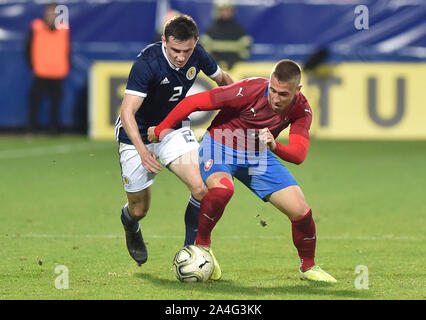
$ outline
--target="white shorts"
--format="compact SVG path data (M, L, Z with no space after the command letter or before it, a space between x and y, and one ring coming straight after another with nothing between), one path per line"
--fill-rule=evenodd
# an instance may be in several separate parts
M156 174L146 171L141 162L141 159L134 145L119 143L119 151L121 170L124 189L127 192L137 192L145 189L153 184ZM158 143L152 143L145 145L149 150L154 153L163 165L167 166L176 159L189 152L194 150L198 150L199 145L192 130L187 127L184 127L167 134L162 141ZM196 160L198 161L198 156Z

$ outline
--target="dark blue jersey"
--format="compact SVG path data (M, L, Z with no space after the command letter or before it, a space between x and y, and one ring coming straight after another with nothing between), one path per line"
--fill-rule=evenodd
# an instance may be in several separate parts
M197 75L201 70L208 76L213 78L219 74L220 70L215 62L199 43L197 44L191 56L186 64L183 68L178 68L171 64L166 55L165 49L161 41L148 46L139 54L134 63L130 72L125 93L142 97L144 100L141 106L135 115L139 130L144 143L150 143L147 139L147 129L151 126L157 126L168 114L185 96L195 81ZM124 143L132 144L122 125L119 117L116 124L116 134L117 140Z

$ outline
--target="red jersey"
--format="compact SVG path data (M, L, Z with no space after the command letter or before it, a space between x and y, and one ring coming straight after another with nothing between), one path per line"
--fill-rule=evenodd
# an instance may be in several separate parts
M221 136L221 133L228 129L234 134L233 145L227 145L230 147L246 150L247 146L241 144L244 140L238 135L243 134L247 139L253 131L257 131L267 127L275 138L286 128L290 125L290 134L297 134L309 139L309 131L312 119L312 112L309 103L302 93L296 95L292 104L280 113L274 112L268 102L268 90L269 80L264 78L249 78L224 87L219 87L210 91L211 101L213 105L218 106L221 110L213 120L208 130L212 138L216 139ZM229 139L223 139L220 143L229 144Z
M190 113L197 111L221 109L214 119L208 129L212 138L234 149L248 150L248 141L251 135L264 128L268 128L276 139L279 133L290 125L289 140L290 144L286 146L276 142L277 146L273 152L284 160L299 164L305 159L309 143L309 131L312 119L312 112L309 104L304 95L300 92L296 95L291 105L282 112L278 113L274 112L267 101L269 80L264 78L249 78L237 82L230 85L216 88L186 98L178 104L174 110L156 127L154 132L158 137L164 129L173 128L178 123L184 120Z

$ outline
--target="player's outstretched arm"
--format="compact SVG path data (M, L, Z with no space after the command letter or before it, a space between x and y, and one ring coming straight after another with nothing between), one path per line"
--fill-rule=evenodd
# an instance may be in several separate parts
M159 125L155 127L154 131L154 135L161 138L168 133L168 129L174 128L177 124L181 122L189 116L192 112L197 111L206 111L218 109L221 107L212 102L211 95L211 91L220 88L216 88L211 90L192 95L185 98L175 107Z

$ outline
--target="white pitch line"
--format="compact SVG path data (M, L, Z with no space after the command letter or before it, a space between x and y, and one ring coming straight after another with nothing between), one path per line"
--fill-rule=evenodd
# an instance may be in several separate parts
M98 234L100 235L92 234L5 234L0 236L3 238L44 238L66 238L77 239L82 238L105 239L111 239L124 238L124 235L112 234ZM392 235L370 236L358 236L340 235L338 236L329 236L319 237L320 240L347 240L370 241L395 240L396 241L424 241L425 237L420 236L418 237L401 235L399 236ZM227 236L215 236L217 238L237 240L246 239L263 239L267 240L282 239L287 239L291 236L265 236L259 235L255 236L243 235L231 235ZM144 234L144 239L179 239L183 238L183 235L168 235L148 234Z
M33 147L20 149L4 150L0 151L0 159L12 159L29 157L49 155L50 154L62 154L92 150L103 149L112 146L109 144L101 144L89 142L82 142L84 143L65 144L49 146L41 147Z
M90 234L6 234L8 235L3 235L3 238L9 238L7 237L16 238L36 238L34 239L41 238L76 238L74 239L83 238L91 238L110 239L121 238L125 237L123 235L103 234L98 235Z

